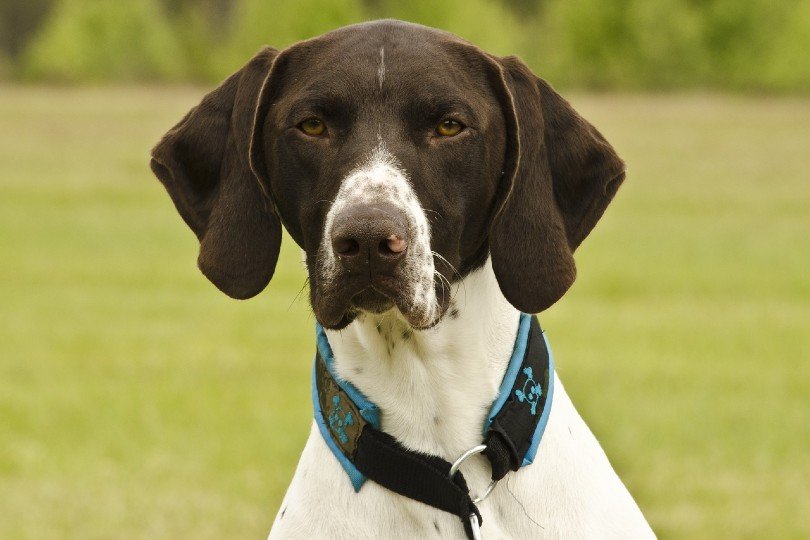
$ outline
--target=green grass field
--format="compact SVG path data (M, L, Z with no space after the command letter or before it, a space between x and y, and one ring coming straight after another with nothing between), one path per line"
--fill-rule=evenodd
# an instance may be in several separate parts
M56 89L0 87L0 538L263 538L269 529L308 432L311 412L308 389L314 337L298 250L287 240L274 282L259 298L239 303L222 296L195 268L197 245L147 166L150 146L203 95L200 89ZM622 96L573 96L573 104L605 133L629 164L629 177L605 218L578 252L579 281L562 301L542 316L569 392L659 535L674 538L810 538L810 273L810 176L810 100L707 96Z

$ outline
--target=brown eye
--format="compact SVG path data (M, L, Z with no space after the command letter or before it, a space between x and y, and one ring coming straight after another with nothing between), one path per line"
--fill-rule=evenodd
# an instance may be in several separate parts
M305 120L298 125L299 129L306 134L313 137L317 137L323 135L326 130L326 125L319 119L314 117Z
M455 120L449 119L445 119L437 125L436 129L436 133L441 136L446 137L452 137L457 135L463 130L465 126L459 122Z

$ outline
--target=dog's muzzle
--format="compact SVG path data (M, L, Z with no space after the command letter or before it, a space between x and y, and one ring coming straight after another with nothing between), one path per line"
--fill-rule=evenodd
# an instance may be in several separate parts
M367 162L344 178L325 219L322 239L316 256L313 295L313 307L320 322L329 328L337 328L361 312L382 313L395 307L414 328L427 328L437 321L441 312L436 292L435 269L430 242L430 225L404 170L398 166L395 159L381 146L372 152Z

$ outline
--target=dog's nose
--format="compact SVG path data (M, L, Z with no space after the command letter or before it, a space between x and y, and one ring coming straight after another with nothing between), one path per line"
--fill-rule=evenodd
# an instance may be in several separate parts
M331 243L333 251L343 267L350 272L363 272L373 274L392 272L404 258L408 247L406 228L406 218L404 212L389 204L353 205L340 212L334 218L331 234Z

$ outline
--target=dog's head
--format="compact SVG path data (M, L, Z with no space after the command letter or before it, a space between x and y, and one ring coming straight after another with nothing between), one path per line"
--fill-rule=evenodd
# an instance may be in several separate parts
M518 58L497 58L448 33L396 21L378 21L343 28L279 51L267 47L207 96L164 136L152 152L152 169L167 189L182 217L200 239L199 269L221 290L236 299L256 296L271 280L279 253L282 223L306 255L313 309L319 322L327 328L342 328L363 311L378 312L396 307L414 328L428 328L441 319L449 303L449 285L490 259L500 287L507 300L523 312L540 312L558 300L576 279L572 252L593 228L624 178L624 164L603 137L545 82L533 75Z

